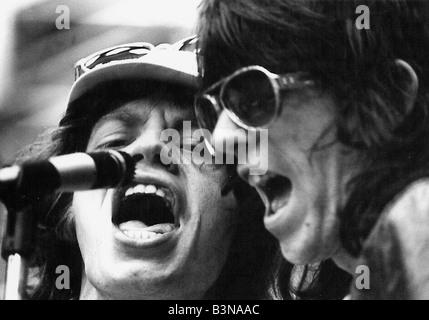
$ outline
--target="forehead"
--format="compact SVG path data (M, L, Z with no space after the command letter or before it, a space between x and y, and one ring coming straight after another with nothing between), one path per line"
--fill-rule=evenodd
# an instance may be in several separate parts
M142 125L152 117L160 117L168 126L175 127L180 122L187 120L191 121L195 119L193 107L190 103L183 104L172 98L167 96L162 96L156 95L121 103L115 108L97 120L93 128L96 129L104 124L117 121L132 126Z

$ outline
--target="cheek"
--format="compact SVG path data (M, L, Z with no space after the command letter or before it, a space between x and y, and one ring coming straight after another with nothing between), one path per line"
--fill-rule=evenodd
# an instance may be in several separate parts
M314 96L303 100L297 99L288 102L283 105L282 114L276 123L274 123L270 131L275 139L282 139L286 141L290 144L296 145L300 150L311 150L315 144L331 142L335 137L334 127L336 117L335 104L329 96Z
M221 211L230 210L236 206L235 198L231 196L232 192L225 196L221 196L221 189L228 176L226 173L226 169L222 168L222 169L207 166L198 170L192 167L188 169L186 174L187 178L188 195L191 202L201 208L203 208L202 213L210 209L210 211L215 210Z
M193 213L199 217L200 223L202 228L201 233L205 241L211 241L214 246L213 238L216 243L225 242L226 239L220 240L222 238L229 235L237 219L237 204L232 192L222 198L220 193L221 187L226 178L224 171L218 170L204 174L200 173L190 179L189 197Z
M101 190L96 190L92 191L75 192L71 210L75 217L76 231L77 237L83 254L89 250L93 253L103 240L108 231L111 226L111 201L107 201L110 197L111 191Z
M201 226L199 240L199 251L203 253L203 259L205 262L207 270L208 269L219 272L224 264L228 254L236 228L236 223L238 216L238 209L232 195L222 198L215 196L214 197L212 192L211 194L202 205L200 210L201 214L200 220ZM219 192L218 188L212 191L216 191Z
M308 122L298 121L294 124L278 123L270 129L269 138L269 148L268 152L269 156L268 162L271 169L291 178L296 179L295 183L302 181L305 176L310 180L316 180L321 173L323 176L327 166L333 161L336 156L336 150L332 150L336 140L336 129L327 118L325 122L316 123L310 120Z

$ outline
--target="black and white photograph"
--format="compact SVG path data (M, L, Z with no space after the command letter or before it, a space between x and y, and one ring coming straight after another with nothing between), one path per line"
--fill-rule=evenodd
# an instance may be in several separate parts
M216 316L270 317L289 300L429 300L429 0L19 0L0 5L0 300L156 300L164 303L146 305L160 316L194 318Z

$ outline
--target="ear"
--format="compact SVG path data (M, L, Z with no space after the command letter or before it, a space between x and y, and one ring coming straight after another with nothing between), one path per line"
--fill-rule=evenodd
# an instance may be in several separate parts
M398 68L402 69L401 71L405 73L408 78L408 82L405 82L408 84L404 91L407 95L405 99L407 106L406 110L411 110L416 101L419 87L419 80L417 75L413 68L412 68L410 64L405 61L400 59L396 59L395 64Z

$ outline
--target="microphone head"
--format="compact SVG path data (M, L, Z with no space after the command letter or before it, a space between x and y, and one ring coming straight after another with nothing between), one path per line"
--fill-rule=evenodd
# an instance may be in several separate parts
M0 198L4 201L7 199L23 199L34 200L40 197L56 191L69 192L84 190L111 188L119 187L120 185L129 183L134 179L136 163L141 160L141 156L132 156L123 151L111 150L104 150L90 153L73 153L50 158L48 160L26 161L19 167L6 168L1 170L0 175Z
M105 151L94 152L89 154L94 160L97 172L97 177L92 189L111 187L116 187L120 185L129 183L133 180L135 173L135 168L139 158L137 157L133 157L126 152L114 150L103 150Z

